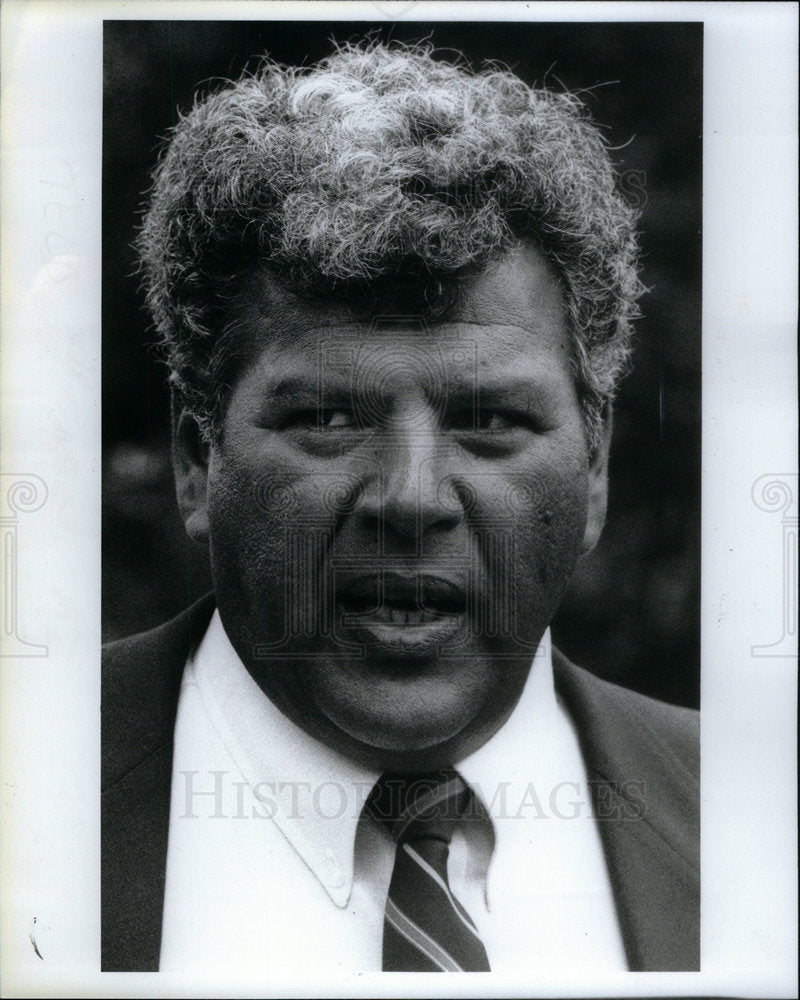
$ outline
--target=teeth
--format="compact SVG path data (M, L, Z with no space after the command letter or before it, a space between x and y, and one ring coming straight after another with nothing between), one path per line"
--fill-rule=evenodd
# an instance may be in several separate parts
M379 623L384 624L412 626L425 624L440 620L442 616L427 611L403 609L389 606L378 609L374 612L373 620Z
M434 611L400 605L388 602L378 607L369 601L358 598L351 598L344 603L343 609L345 613L355 614L376 624L413 627L441 621L458 614L458 612L444 609Z

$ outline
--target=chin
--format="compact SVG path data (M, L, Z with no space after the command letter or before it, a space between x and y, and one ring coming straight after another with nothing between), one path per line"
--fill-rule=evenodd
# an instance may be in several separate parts
M414 726L404 725L402 721L392 718L379 720L372 727L363 729L357 734L366 745L371 745L378 750L400 755L429 751L449 742L459 734L463 728L461 721L456 724L446 724L441 720L436 720L433 724L421 725L416 719Z
M329 705L326 713L333 724L368 752L373 749L380 757L393 756L400 758L432 753L435 749L459 743L459 737L470 725L478 709L459 691L460 697L440 697L435 697L433 692L415 691L412 696L404 684L399 692L376 692L364 702Z

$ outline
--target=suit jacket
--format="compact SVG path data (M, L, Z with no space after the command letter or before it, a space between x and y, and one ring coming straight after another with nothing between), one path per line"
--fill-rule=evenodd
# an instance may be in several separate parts
M553 660L555 685L575 723L586 767L630 970L698 970L699 964L699 714L659 702L604 681L574 665L554 649ZM158 970L166 867L174 725L182 673L189 653L204 635L215 604L211 595L168 624L149 632L114 643L104 649L102 723L102 967L105 972Z

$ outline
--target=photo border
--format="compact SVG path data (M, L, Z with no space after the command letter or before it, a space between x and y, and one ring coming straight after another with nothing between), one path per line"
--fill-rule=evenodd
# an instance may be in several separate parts
M99 918L100 134L103 18L228 18L437 20L453 18L455 4L325 3L61 2L6 0L2 9L2 401L4 500L7 506L14 479L17 545L16 618L12 632L39 651L2 659L2 988L10 996L208 996L208 985L144 973L99 973ZM796 996L796 616L792 622L791 546L797 539L796 389L797 161L797 4L635 4L459 3L457 20L702 20L705 24L703 332L702 704L703 708L703 970L699 973L625 973L601 983L582 970L565 969L570 982L521 983L496 975L480 996ZM328 996L431 996L432 984L382 973L347 977L325 988ZM245 993L239 983L222 987L213 995L313 996L322 986L276 980ZM448 995L473 995L474 986L449 979L435 987ZM774 655L763 654L782 631L791 640Z

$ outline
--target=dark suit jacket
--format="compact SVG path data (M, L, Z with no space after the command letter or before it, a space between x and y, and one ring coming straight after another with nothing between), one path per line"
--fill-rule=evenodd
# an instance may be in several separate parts
M699 970L699 722L697 713L658 702L596 678L553 651L555 685L575 723L587 769L630 970ZM181 677L189 651L203 636L215 604L209 596L173 621L150 632L109 645L104 652L102 723L102 967L104 971L141 971L158 969L168 833L173 735Z

